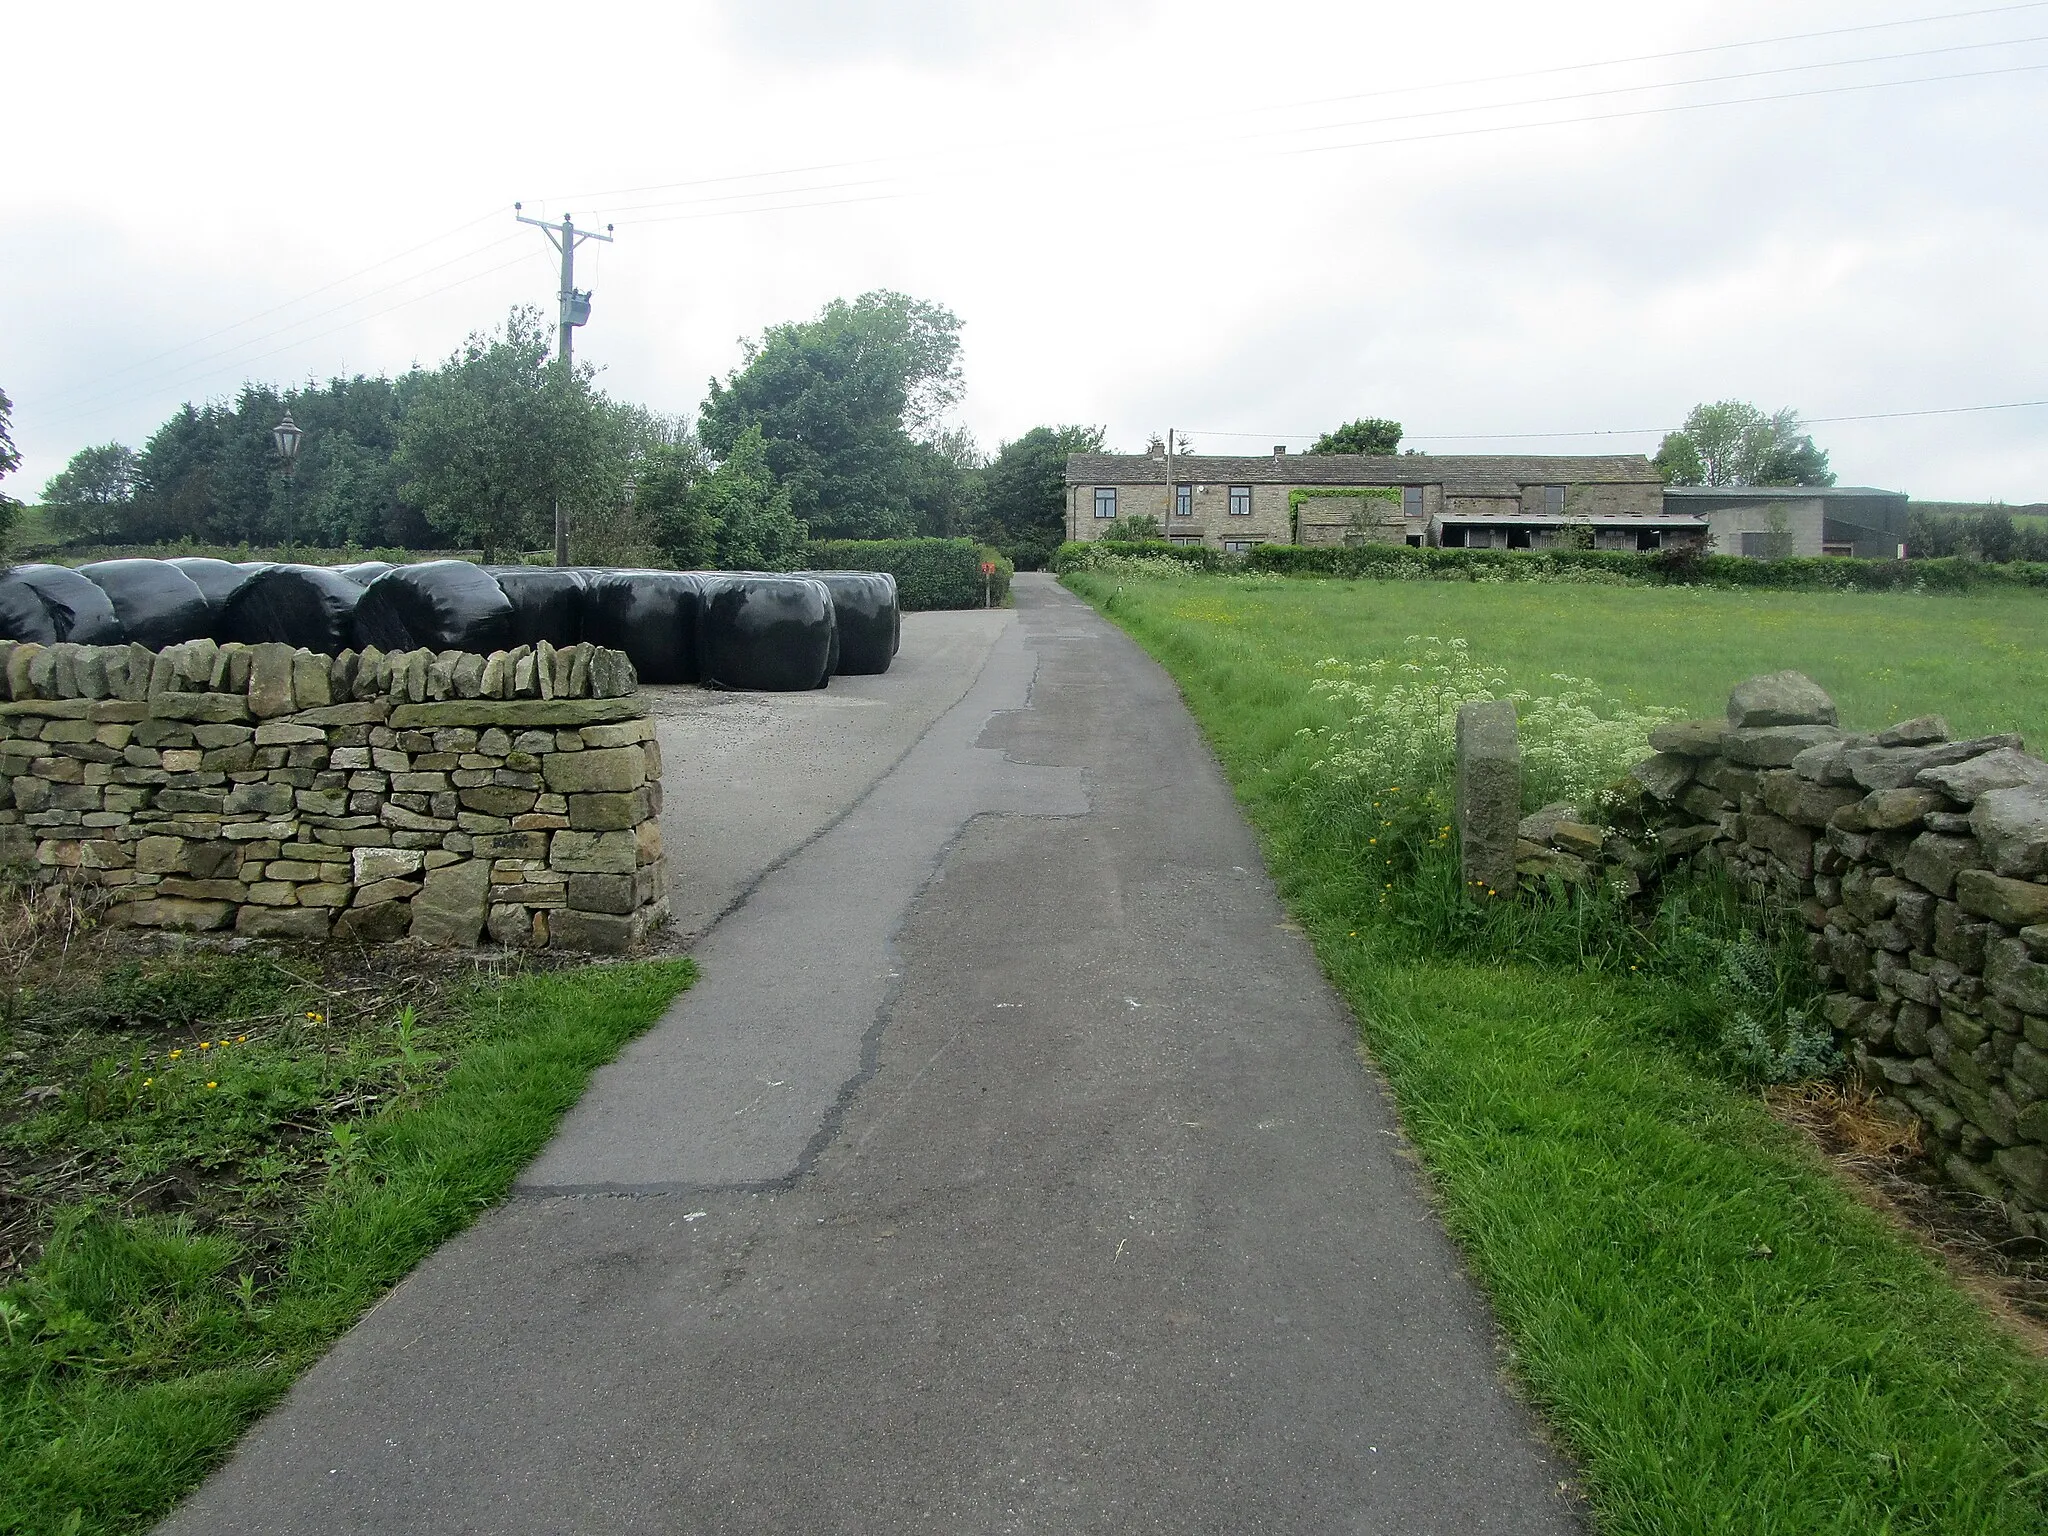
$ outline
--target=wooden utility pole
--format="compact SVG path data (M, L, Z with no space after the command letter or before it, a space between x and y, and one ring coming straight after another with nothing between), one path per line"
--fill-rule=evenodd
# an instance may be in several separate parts
M559 226L523 215L521 203L515 203L515 220L541 228L560 253L558 357L565 381L573 379L573 329L588 322L591 293L574 287L574 257L577 246L586 239L613 243L612 225L607 224L605 234L577 230L570 215L565 214ZM568 565L568 528L565 510L558 495L554 507L555 565Z

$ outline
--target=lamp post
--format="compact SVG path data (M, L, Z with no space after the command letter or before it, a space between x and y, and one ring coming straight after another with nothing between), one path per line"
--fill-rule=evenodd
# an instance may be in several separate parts
M286 480L286 540L288 546L296 546L295 512L293 494L296 465L305 431L296 425L288 408L282 420L272 431L273 440Z

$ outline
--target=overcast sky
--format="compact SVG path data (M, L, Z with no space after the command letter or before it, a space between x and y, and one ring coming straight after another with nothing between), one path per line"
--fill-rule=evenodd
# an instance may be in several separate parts
M987 449L1042 422L1101 422L1124 449L1177 426L1204 452L1262 452L1363 414L1400 419L1412 445L1443 452L1645 451L1698 400L1737 397L1803 411L1842 479L1934 498L2048 500L2048 408L1824 421L2048 399L2047 3L1966 8L1950 0L1370 5L1273 0L1258 6L1113 0L699 0L646 5L210 4L23 6L9 13L1 74L14 127L0 230L0 371L27 463L5 488L27 499L83 445L142 439L182 401L229 397L245 378L287 383L435 362L519 301L553 305L555 255L511 208L618 228L616 246L584 246L577 279L597 295L578 347L614 395L693 415L709 378L737 364L739 337L881 286L945 304L964 320L965 422Z

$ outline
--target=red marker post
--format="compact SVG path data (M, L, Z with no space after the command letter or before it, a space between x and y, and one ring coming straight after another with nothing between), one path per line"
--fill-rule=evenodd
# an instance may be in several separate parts
M981 565L981 570L984 577L984 605L986 609L992 607L992 577L996 567L994 562L984 561Z

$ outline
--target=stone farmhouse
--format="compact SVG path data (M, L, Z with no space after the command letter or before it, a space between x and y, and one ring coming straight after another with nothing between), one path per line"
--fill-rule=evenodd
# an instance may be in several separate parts
M1066 461L1067 537L1082 541L1096 538L1118 517L1150 515L1170 542L1242 551L1260 543L1316 545L1385 542L1434 547L1536 549L1577 546L1630 552L1689 547L1705 552L1744 555L1841 553L1893 559L1904 536L1904 495L1858 488L1667 488L1645 456L1388 456L1292 454L1277 445L1270 456L1169 455L1161 446L1146 454L1075 454Z

